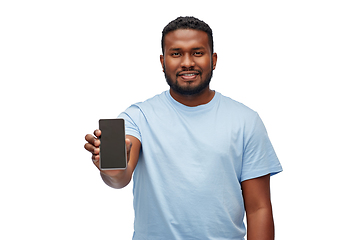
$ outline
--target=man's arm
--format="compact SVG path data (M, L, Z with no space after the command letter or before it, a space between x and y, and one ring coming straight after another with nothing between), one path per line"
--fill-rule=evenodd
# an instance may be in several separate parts
M247 221L247 240L274 240L274 225L271 202L270 195L270 174L264 176L248 180L243 181L241 184L242 188Z

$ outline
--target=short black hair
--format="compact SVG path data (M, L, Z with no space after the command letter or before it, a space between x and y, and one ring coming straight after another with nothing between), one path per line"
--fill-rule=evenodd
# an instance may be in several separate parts
M164 55L164 39L166 35L167 34L172 31L174 31L180 29L189 29L200 30L206 32L208 36L211 53L215 52L213 51L214 47L212 30L208 24L207 24L203 21L191 16L186 16L188 17L179 17L176 19L172 21L165 26L162 32L162 39L161 41L162 51Z

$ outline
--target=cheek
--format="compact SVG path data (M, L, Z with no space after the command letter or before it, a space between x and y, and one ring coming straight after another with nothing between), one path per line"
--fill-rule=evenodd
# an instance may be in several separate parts
M203 71L207 71L212 70L213 66L212 65L211 60L207 59L200 59L196 62L197 66L199 66Z
M164 61L166 71L170 74L175 73L177 70L179 65L176 61L172 60L171 61L167 60L169 61Z

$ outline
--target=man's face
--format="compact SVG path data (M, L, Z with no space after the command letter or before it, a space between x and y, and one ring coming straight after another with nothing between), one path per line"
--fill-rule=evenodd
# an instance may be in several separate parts
M207 33L199 30L187 29L178 29L167 34L164 39L164 55L159 56L167 82L172 90L183 95L193 95L201 93L204 90L209 88L209 84L212 76L212 72L215 67L217 59L216 53L211 54Z

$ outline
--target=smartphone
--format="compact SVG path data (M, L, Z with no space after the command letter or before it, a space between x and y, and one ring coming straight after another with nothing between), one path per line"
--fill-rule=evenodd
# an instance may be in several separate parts
M101 140L100 147L100 170L109 170L126 169L127 165L127 159L125 139L125 128L124 119L119 118L117 119L99 119L99 128L101 131L100 142Z

